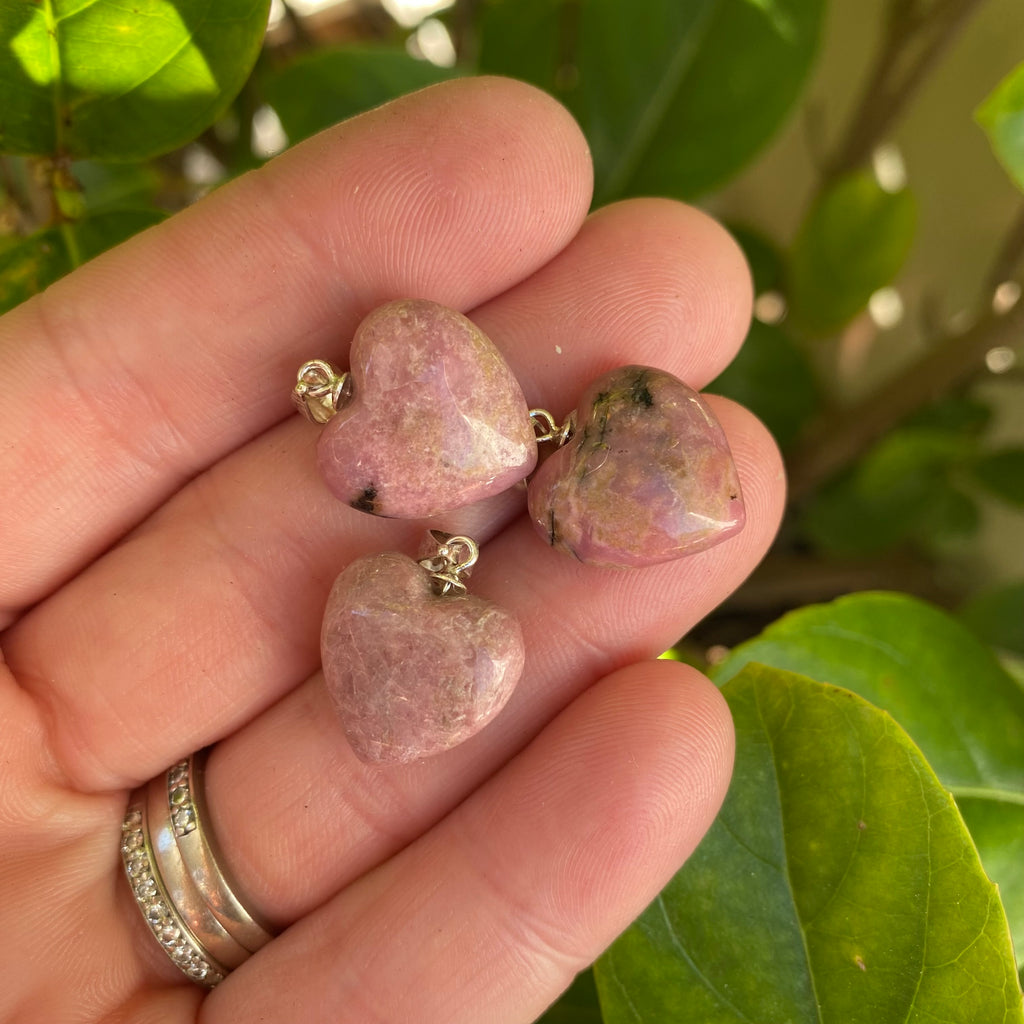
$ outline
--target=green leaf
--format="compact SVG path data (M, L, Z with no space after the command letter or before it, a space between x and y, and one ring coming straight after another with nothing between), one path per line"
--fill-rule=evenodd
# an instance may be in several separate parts
M851 690L892 714L920 747L941 780L958 800L972 800L972 817L981 816L980 803L989 802L996 808L1024 807L1024 692L988 648L951 616L915 598L900 594L862 593L793 612L767 628L760 636L738 647L712 672L717 681L726 682L750 662L759 662L825 679ZM1000 866L1012 852L1017 868L1024 863L1024 829L1017 831L1013 851L998 851L978 839L983 861L990 875L1007 891L1021 892L1016 880L1000 873ZM1024 953L1024 931L1014 934L1019 949ZM1018 903L1013 920L1024 918L1024 910Z
M0 150L18 153L115 160L141 160L176 148L196 137L223 112L244 83L258 55L267 20L270 0L136 0L130 5L111 0L0 0L0 37L11 42L0 50L0 88L4 97Z
M261 83L265 99L275 110L290 141L295 142L347 118L363 112L404 94L453 77L455 72L412 57L404 50L393 48L346 47L314 52L301 57L284 67L268 73Z
M916 541L975 527L978 521L973 502L955 490L954 471L974 454L974 438L945 430L905 427L887 434L852 471L818 491L805 511L802 526L817 548L842 556L862 555L885 550L910 539Z
M995 887L986 878L955 806L918 750L891 717L849 692L782 671L751 664L724 688L737 730L734 781L720 815L697 851L653 904L597 964L598 987L606 1024L733 1024L771 1021L792 1024L902 1024L929 1021L970 1024L1024 1021L1006 922Z
M726 226L743 251L751 271L755 296L779 288L782 282L784 258L773 242L755 230L731 223Z
M801 429L820 407L820 397L814 373L806 356L779 327L755 321L751 325L746 341L734 361L707 389L713 392L724 395L744 405L762 420L783 448L795 440Z
M921 539L927 542L924 547L930 546L937 551L944 545L958 543L971 538L978 532L981 524L981 512L974 499L951 485L938 491L933 502L921 514L919 527Z
M976 120L986 133L995 154L1018 187L1024 190L1024 64L1020 64L1002 80L975 112Z
M578 975L571 986L553 1006L538 1020L536 1024L603 1024L593 971L588 969Z
M86 218L78 222L44 230L0 249L0 313L5 312L43 289L85 261L166 217L162 211L143 209L109 211Z
M891 282L903 264L913 242L916 220L916 205L908 189L893 193L885 191L868 172L855 172L845 176L816 200L800 229L791 254L789 281L790 313L806 332L815 335L832 333L864 309L872 293Z
M961 608L959 617L982 639L993 646L1024 656L1024 581L988 590L976 595Z
M1015 946L1018 969L1024 969L1024 872L1020 869L1024 861L1024 805L994 800L960 796L957 803L988 876L998 883L1001 898Z
M71 174L84 191L86 209L91 215L104 210L118 210L152 207L164 180L154 164L142 163L103 163L95 161L80 161L72 165Z
M824 0L648 0L640 8L617 0L588 0L587 4L553 0L491 0L485 5L481 25L480 70L529 80L558 96L577 117L590 143L595 165L595 201L600 204L626 195L651 194L690 198L719 184L743 166L774 133L797 99L816 49Z
M972 467L973 475L983 487L996 496L1015 505L1024 506L1024 448L1008 448L981 456Z
M905 426L925 429L935 432L941 431L976 438L981 436L992 422L992 409L986 402L968 396L951 396L929 404L904 421Z
M786 615L755 638L739 646L713 671L716 682L725 682L751 661L800 672L850 689L887 711L912 735L946 786L956 792L984 789L1016 795L1024 803L1024 695L1000 665L993 652L950 615L914 597L893 593L868 592L847 596L828 604L808 606Z

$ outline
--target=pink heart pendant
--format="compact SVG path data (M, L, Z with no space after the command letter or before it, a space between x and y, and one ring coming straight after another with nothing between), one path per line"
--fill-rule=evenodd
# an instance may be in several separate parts
M650 367L628 366L610 372L592 383L579 402L574 431L568 442L545 461L529 484L528 505L535 526L548 543L586 563L624 568L657 564L707 548L740 531L746 519L735 466L722 428L700 395L673 375Z
M349 565L337 579L330 594L323 623L321 653L326 684L354 752L361 760L372 763L404 763L444 751L466 740L486 725L508 701L522 671L525 657L521 629L514 615L489 601L464 593L438 594L429 570L403 554L389 552L362 557Z
M536 441L525 398L509 367L487 336L468 319L453 310L425 300L405 300L386 303L367 316L358 327L350 351L350 396L326 425L319 442L318 459L325 482L336 496L357 509L386 517L419 518L455 509L502 491L529 475L536 462Z

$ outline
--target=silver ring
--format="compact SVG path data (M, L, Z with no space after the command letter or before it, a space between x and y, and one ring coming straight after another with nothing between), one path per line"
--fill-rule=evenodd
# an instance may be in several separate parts
M122 827L121 849L126 874L137 904L150 930L170 958L191 980L211 988L273 937L272 929L247 911L225 875L213 834L205 824L206 816L202 782L206 751L176 764L132 795Z

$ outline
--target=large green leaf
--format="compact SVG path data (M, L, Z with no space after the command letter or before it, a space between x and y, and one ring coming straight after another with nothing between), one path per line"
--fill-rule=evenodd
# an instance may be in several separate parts
M595 200L600 203L626 195L649 194L690 197L710 189L742 167L775 131L796 100L816 48L824 0L649 0L641 5L612 0L489 0L483 11L480 70L526 79L556 94L577 117L590 142L595 164Z
M975 112L976 120L986 132L996 155L1018 187L1024 190L1024 64L1021 64L1003 79Z
M719 817L694 855L653 904L596 965L598 986L606 1024L761 1024L903 1024L933 1020L951 1024L1020 1024L1024 1019L1005 919L995 887L986 878L955 806L918 750L891 717L849 692L775 669L750 665L724 688L736 724L737 750L733 784Z
M264 96L277 113L291 143L307 137L337 122L365 111L406 93L452 77L453 71L412 57L404 50L396 48L345 47L337 49L315 51L267 74L261 83Z
M792 317L810 334L827 334L839 328L864 308L873 292L891 282L901 267L913 241L917 210L910 191L886 192L870 173L857 171L843 177L816 200L800 229L791 256L789 291Z
M958 800L970 801L971 820L1024 808L1024 693L991 651L951 616L915 598L900 594L864 593L792 612L768 628L758 637L736 648L713 672L719 683L730 679L751 661L800 672L849 688L893 715L921 748L941 780ZM1009 846L991 844L992 829L976 836L982 860L991 876L1003 887L1009 913L1016 926L1024 923L1024 891L1016 875L1024 861L1024 829L1010 833ZM1024 932L1015 932L1016 944L1024 958ZM1014 878L1002 873L1007 863L1016 863Z
M120 160L143 159L179 147L199 134L219 116L242 87L258 55L267 20L270 0L135 0L130 4L109 0L0 0L0 38L10 41L0 49L0 92L4 96L0 130L0 150L19 153Z
M997 882L1015 946L1018 969L1024 969L1024 844L1024 805L987 799L960 796L957 802L968 829L980 853L983 865L989 877Z
M588 969L578 975L571 986L553 1006L538 1020L536 1024L603 1024L593 972Z
M0 249L0 314L35 294L85 261L163 219L166 215L157 209L107 211L76 222L44 230L8 245Z

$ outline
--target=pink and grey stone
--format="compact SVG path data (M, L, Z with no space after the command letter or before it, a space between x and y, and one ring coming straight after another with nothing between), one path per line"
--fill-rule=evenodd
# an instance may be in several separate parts
M385 517L418 518L453 510L504 490L527 476L535 467L537 450L527 404L516 379L495 346L476 325L456 311L426 300L399 300L378 307L363 320L355 334L350 353L351 397L322 430L318 451L320 469L331 492L354 508Z
M470 593L437 595L429 573L411 558L393 551L363 557L350 564L334 582L323 621L321 649L324 678L352 750L367 763L401 763L413 761L454 747L482 729L504 707L521 675L525 656L521 627L512 613Z
M589 564L626 568L657 564L705 549L737 533L744 526L745 516L736 469L722 428L701 395L666 371L640 366L627 366L610 372L592 383L580 400L575 431L569 441L545 461L529 484L528 503L533 523L549 544Z

